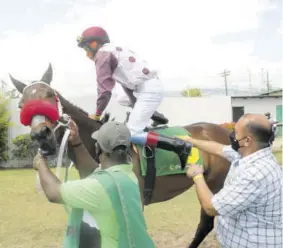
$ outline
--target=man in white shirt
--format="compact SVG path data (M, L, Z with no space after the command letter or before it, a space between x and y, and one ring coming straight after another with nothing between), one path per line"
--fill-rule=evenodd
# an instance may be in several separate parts
M226 146L212 141L198 140L188 137L187 140L200 149L210 153L224 157L232 163L223 188L217 194L213 195L209 189L204 179L202 168L196 165L189 165L187 174L195 183L197 194L200 202L205 212L211 216L218 216L217 221L217 236L222 248L282 248L282 237L282 169L276 160L272 153L271 144L274 138L271 123L266 119L264 115L256 114L245 114L238 122L235 126L235 131L230 134L231 146Z

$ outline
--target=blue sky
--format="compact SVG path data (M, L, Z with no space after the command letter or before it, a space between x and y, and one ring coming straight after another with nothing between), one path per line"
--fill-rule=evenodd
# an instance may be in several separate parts
M91 93L96 93L94 64L87 59L83 51L77 48L75 40L82 30L92 25L101 25L108 30L110 37L116 44L128 46L135 50L159 70L165 84L166 89L175 90L181 89L187 85L194 87L222 87L223 79L218 75L224 68L228 68L231 72L229 83L231 87L248 88L248 69L252 74L252 81L253 87L263 87L261 76L261 68L269 71L273 86L281 86L282 64L282 31L281 27L282 5L280 0L217 0L213 1L205 0L192 1L184 0L114 0L110 1L98 0L31 0L21 1L12 0L0 2L0 77L8 81L8 72L21 79L31 80L40 78L48 63L52 62L55 72L53 86L68 95Z

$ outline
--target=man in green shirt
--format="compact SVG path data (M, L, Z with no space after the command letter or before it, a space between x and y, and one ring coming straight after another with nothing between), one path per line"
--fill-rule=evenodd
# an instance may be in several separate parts
M35 168L38 169L42 187L49 201L57 203L62 203L72 208L68 223L64 241L64 248L79 248L79 241L80 225L82 220L83 210L87 210L96 221L99 227L101 235L101 248L154 248L155 246L147 231L140 198L140 193L137 179L132 170L133 166L130 162L129 152L130 146L130 131L125 125L117 122L108 122L102 126L100 130L91 135L96 141L96 159L101 165L101 171L95 172L83 179L61 183L49 169L47 165L47 160L43 156L39 155L35 162ZM89 156L83 160L90 160L90 156L79 139L78 132L76 125L73 122L71 128L72 134L70 141L74 147L80 147L82 154ZM94 248L92 247L81 247L84 248Z

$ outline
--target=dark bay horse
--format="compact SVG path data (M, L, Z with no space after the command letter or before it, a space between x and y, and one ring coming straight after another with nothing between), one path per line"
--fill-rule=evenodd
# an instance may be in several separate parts
M81 138L85 146L91 155L94 156L94 142L91 137L91 133L99 129L102 123L89 118L88 113L68 101L60 94L50 87L53 72L50 64L40 81L35 81L24 93L19 103L20 108L30 100L37 99L41 99L53 102L56 93L59 97L63 112L69 115L78 125ZM187 190L193 185L193 181L184 174L179 175L161 176L156 178L155 186L151 203L156 203L169 200L181 194ZM205 179L210 189L213 193L217 193L222 187L230 166L229 162L220 157L214 156L201 151L205 173ZM229 131L215 124L207 123L195 123L185 127L191 134L195 138L206 140L212 140L224 144L230 144L229 137ZM214 226L214 217L208 216L202 208L200 214L200 221L194 237L188 248L197 248L206 236L210 233ZM134 171L139 181L142 202L144 205L143 191L144 193L144 178L141 174L140 163L137 155L132 149L132 155L134 167ZM12 82L18 91L22 94L26 85L15 78L11 77ZM69 145L68 154L71 160L75 162L75 157L72 151L72 147ZM85 227L81 229L81 236L85 232L90 231ZM87 236L82 239L85 241ZM92 247L99 248L97 245ZM94 233L91 238L93 239Z

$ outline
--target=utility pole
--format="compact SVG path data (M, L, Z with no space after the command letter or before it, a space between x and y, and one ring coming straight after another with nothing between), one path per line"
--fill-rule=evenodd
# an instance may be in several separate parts
M223 77L224 77L225 87L226 96L228 96L228 91L227 80L227 76L231 75L230 74L230 71L229 71L225 69L221 74L220 72L220 76Z
M265 69L261 68L261 79L263 86L265 83L264 74L264 70Z

